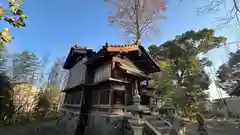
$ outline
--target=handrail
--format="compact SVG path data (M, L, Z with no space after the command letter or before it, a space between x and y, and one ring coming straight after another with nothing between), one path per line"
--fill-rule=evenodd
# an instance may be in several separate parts
M171 129L172 125L169 121L168 121L162 118L159 118L170 126Z
M160 132L155 129L157 128L154 128L146 119L145 121L146 125L157 135L161 135L163 134L159 133Z
M126 132L130 135L132 135L132 132L126 129L125 128L123 125L128 123L122 123L123 121L122 120L120 121L115 125L110 124L112 125L109 126L113 127L111 128L117 131L118 132L120 132L124 134L124 132Z
M122 127L125 133L133 134L132 133L131 128L130 130L127 128L126 129L126 125L127 127L129 126L131 127L131 124L127 122L127 123L123 121L119 121L116 125L112 125L111 127L116 130L121 131ZM149 128L151 132L155 133L155 135L163 135L160 131L156 130L158 129L156 128L149 122L147 121L149 120L144 119L145 125L145 127L146 125L148 129ZM169 129L170 130L172 126L173 125L169 124L171 123L161 118L161 119L165 124L166 122L168 127L169 126L168 130ZM123 122L125 123L122 123Z
M147 119L145 119L145 122L148 127L157 135L162 135L162 133L160 133L150 122L149 123ZM167 124L168 130L170 131L172 127L172 124L168 121L160 117L158 117L160 120Z

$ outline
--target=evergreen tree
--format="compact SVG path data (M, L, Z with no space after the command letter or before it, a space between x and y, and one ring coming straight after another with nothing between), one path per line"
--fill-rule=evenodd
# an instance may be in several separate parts
M13 56L12 63L12 67L13 69L12 74L13 80L17 80L26 81L30 82L34 76L34 74L37 74L37 70L39 66L39 60L37 56L33 53L31 53L25 50L21 53L15 54Z
M239 88L240 82L240 63L240 49L235 52L236 53L231 53L230 56L229 60L225 63L220 66L217 72L217 86L224 90L225 91L229 94L235 96L233 95L237 96L240 94L238 93L232 93L238 86Z
M155 80L155 83L161 85L154 85L158 87L155 89L163 95L166 93L172 93L173 102L184 112L185 116L190 116L191 113L196 112L196 108L200 101L205 101L208 96L204 91L207 90L210 84L210 80L208 76L204 70L204 67L212 64L207 58L199 58L198 54L207 52L211 50L224 44L227 38L221 37L214 37L214 30L208 29L203 29L199 31L188 31L179 36L172 40L168 41L163 44L159 46L153 45L149 47L149 52L155 60L159 61L159 65L163 68L162 76L156 77L159 78Z

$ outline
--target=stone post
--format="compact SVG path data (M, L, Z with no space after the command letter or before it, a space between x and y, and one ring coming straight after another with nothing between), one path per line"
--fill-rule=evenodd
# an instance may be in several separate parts
M134 134L135 135L142 135L143 130L145 122L143 121L145 120L142 120L138 117L136 118L129 119L129 123L131 124Z
M145 123L144 121L140 116L143 112L144 111L149 109L145 107L141 105L140 106L141 98L140 100L140 95L136 94L133 98L133 105L127 106L127 111L131 112L132 113L132 117L127 121L131 124L134 134L135 135L142 135L143 130Z

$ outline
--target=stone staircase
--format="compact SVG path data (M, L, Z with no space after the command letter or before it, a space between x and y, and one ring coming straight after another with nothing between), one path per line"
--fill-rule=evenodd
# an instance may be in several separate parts
M154 116L150 115L148 116L144 116L144 118L146 121L146 127L147 125L149 129L150 128L156 135L168 135L171 128L171 124L168 121L164 120L161 118L157 116Z

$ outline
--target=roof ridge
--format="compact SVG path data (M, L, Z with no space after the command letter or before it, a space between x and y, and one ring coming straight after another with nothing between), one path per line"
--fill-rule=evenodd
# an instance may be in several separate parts
M93 50L93 48L86 46L82 46L78 44L73 45L71 48L76 49L82 49L89 50Z
M119 44L109 44L107 41L105 44L105 47L135 47L139 45L138 43L126 44L121 44L123 45Z

